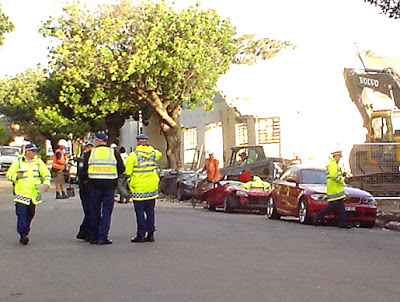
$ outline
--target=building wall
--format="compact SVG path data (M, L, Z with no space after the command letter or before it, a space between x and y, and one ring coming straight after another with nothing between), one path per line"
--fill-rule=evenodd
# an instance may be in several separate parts
M197 127L197 138L198 150L200 150L202 145L205 146L205 136L206 126L211 123L215 123L222 122L222 131L223 159L218 159L224 163L229 159L230 153L230 149L235 143L235 135L234 131L237 120L236 113L234 109L227 105L224 99L217 99L214 105L214 109L211 111L205 111L202 107L198 107L192 110L184 109L182 112L180 119L182 126L186 128L190 128ZM203 151L201 155L200 166L204 166L205 151L203 146ZM184 149L182 145L182 155L182 159L184 155ZM182 142L184 141L183 132L182 134Z
M145 134L149 136L150 140L150 144L155 148L159 150L163 153L163 156L159 162L159 166L163 168L167 168L167 158L165 153L166 147L164 136L160 132L159 124L157 118L151 117L149 121L149 126L143 126L139 122L132 119L127 119L124 125L121 129L120 134L120 146L124 146L128 152L133 151L136 147L136 136L139 134Z
M214 123L222 123L222 142L215 142L222 145L222 158L220 160L221 167L226 165L230 159L231 151L231 147L235 146L235 124L242 122L247 124L248 145L254 145L258 144L257 139L257 117L250 115L240 115L236 108L229 106L224 99L216 98L213 111L205 111L202 107L198 107L192 110L184 109L180 117L181 126L184 128L197 128L197 150L203 152L200 156L199 167L204 166L204 160L206 155L205 144L205 136L207 125ZM165 137L161 134L157 117L152 117L148 126L141 127L140 124L132 119L126 120L125 124L121 129L121 135L120 140L121 144L129 151L133 150L136 146L136 135L140 132L149 136L151 145L158 149L163 153L163 157L159 164L163 168L167 168L166 146ZM293 122L294 118L289 117L286 119L281 117L281 133L287 133L288 135L282 137L281 142L282 150L292 150L293 144L299 144L301 139L297 130L284 121L289 121ZM184 164L184 130L181 139L182 143L181 148L181 156L183 167L187 169L191 168L190 164ZM282 152L281 157L293 158L296 154L286 152ZM279 151L266 155L277 157L279 156ZM265 118L270 117L267 112L263 112L261 117ZM280 148L276 148L273 150L280 150ZM247 106L251 106L250 102Z

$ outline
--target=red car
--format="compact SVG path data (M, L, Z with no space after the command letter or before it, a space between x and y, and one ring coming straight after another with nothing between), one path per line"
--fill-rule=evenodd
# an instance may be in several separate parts
M312 222L312 214L317 211L323 209L327 204L326 195L327 191L326 184L326 174L325 169L321 168L310 167L302 165L294 165L285 170L280 179L274 181L272 185L272 190L268 200L267 215L269 219L277 219L283 216L292 216L299 217L300 222L304 224L308 224ZM360 226L370 228L374 226L377 213L377 203L371 194L361 189L345 186L345 191L347 198L345 205L348 224L359 224ZM326 221L335 219L335 213L332 213L325 217Z
M268 203L268 197L270 193L270 190L265 190L262 188L252 188L246 189L242 187L244 183L239 181L233 181L229 180L227 181L221 181L215 184L214 188L212 188L206 191L201 195L200 199L207 202L207 208L210 210L214 210L217 208L223 208L224 212L232 212L236 209L258 210L265 215Z

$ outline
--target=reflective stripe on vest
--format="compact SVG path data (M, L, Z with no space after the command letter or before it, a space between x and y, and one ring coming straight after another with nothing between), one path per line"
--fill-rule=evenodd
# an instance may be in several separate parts
M114 179L118 178L117 167L117 161L114 154L114 149L107 147L101 147L99 148L97 147L92 150L88 163L88 175L90 179Z
M335 194L327 195L327 201L332 201L344 198L345 196L346 198L346 195L344 191L342 192L340 192Z
M131 193L131 197L135 200L141 200L141 199L145 200L152 199L158 197L158 190L150 192L133 192Z
M32 200L31 198L16 194L14 197L14 201L17 202L27 205L31 205L30 204ZM34 202L33 203L33 204L37 204L42 202L42 198L40 194L39 196L36 197Z
M137 173L151 173L155 171L156 171L157 166L156 165L156 155L154 151L152 152L151 157L147 158L141 155L136 151L134 151L137 157L138 162L136 166L133 169L133 170L132 174ZM139 151L142 153L149 154L149 153L143 151Z

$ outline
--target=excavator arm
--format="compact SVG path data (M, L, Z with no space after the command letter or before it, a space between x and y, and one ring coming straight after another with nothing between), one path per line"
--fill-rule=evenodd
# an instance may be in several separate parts
M363 119L366 128L371 118L371 114L374 110L373 105L370 100L366 98L362 98L362 93L365 88L370 88L375 91L378 91L386 95L392 99L396 107L400 109L400 76L393 68L375 69L366 68L365 70L360 70L349 68L344 68L344 79L351 99L357 107Z

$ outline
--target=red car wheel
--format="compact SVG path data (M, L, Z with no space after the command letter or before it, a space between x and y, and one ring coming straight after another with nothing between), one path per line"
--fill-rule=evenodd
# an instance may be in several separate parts
M311 220L311 216L310 218L307 202L303 199L300 200L300 201L298 213L299 218L300 222L300 223L305 224L310 224Z
M224 199L223 210L225 213L232 213L234 210L231 205L230 199L230 195L224 195Z
M266 212L268 218L271 219L279 219L280 217L280 216L277 212L274 200L272 196L270 196L268 200L268 202Z

